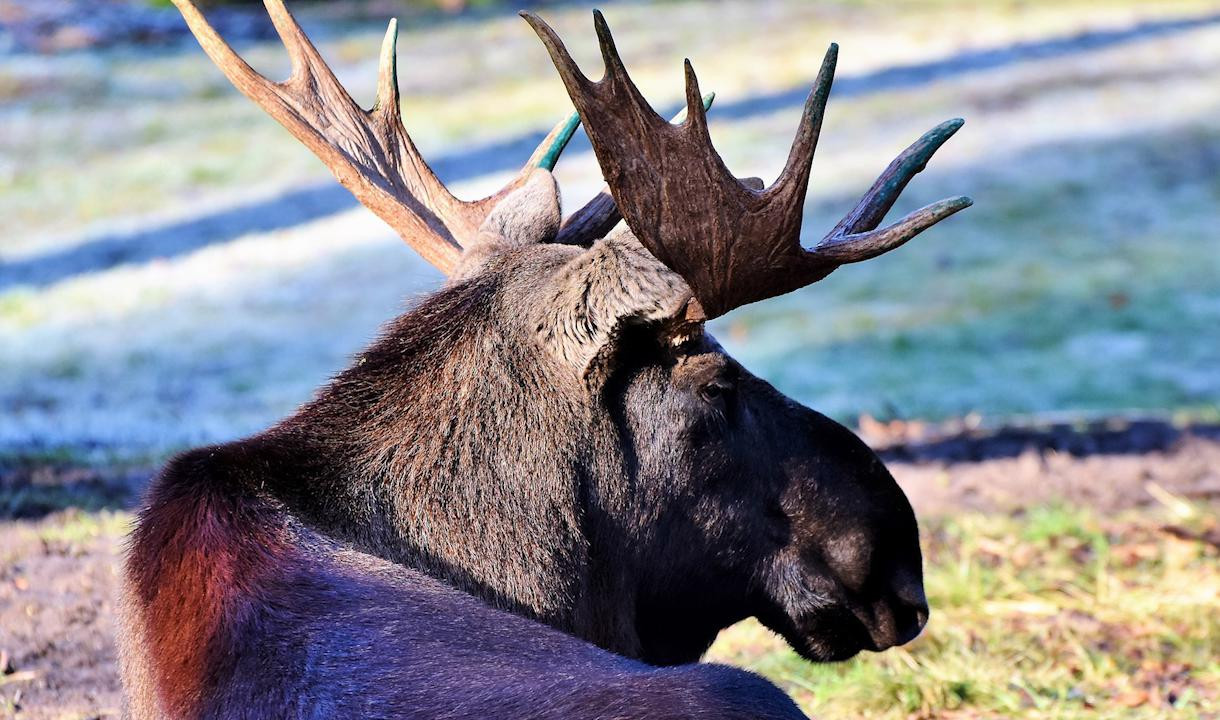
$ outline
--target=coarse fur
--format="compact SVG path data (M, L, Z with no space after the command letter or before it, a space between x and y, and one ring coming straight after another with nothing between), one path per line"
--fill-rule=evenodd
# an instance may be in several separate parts
M138 718L319 717L801 717L795 706L770 684L742 671L693 663L728 624L755 615L811 660L834 660L908 641L926 622L917 529L909 503L875 455L848 430L789 399L733 361L701 328L681 321L688 288L622 228L587 248L548 243L558 227L558 202L540 202L537 194L556 192L548 174L509 196L485 223L486 239L464 257L455 280L402 316L309 404L274 427L246 440L189 452L173 460L152 484L131 539L123 580L123 668L131 715Z
M142 605L142 639L155 650L137 679L148 687L133 686L129 675L130 716L140 718L630 718L796 718L802 715L782 692L756 676L727 667L696 664L661 670L605 651L556 630L491 607L420 572L351 548L303 526L283 503L262 488L257 458L238 446L198 450L178 458L171 468L176 481L158 486L134 542L156 544L160 552L129 575L134 600Z

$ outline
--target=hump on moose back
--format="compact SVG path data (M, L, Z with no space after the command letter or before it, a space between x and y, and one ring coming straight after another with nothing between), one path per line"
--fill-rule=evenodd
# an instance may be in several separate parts
M838 267L885 253L970 203L965 197L940 201L881 228L881 221L907 183L962 122L944 122L898 156L850 213L810 250L800 244L802 206L837 56L831 45L803 113L787 163L773 185L732 176L710 143L701 91L687 63L685 119L671 124L655 113L627 75L603 17L594 13L606 74L597 83L583 76L554 32L534 15L524 15L548 49L578 113L547 136L520 174L489 198L467 203L452 196L420 157L400 121L393 22L383 47L376 105L366 112L350 98L280 0L265 1L294 65L289 79L275 84L255 72L219 37L189 0L175 0L201 45L231 81L319 156L349 190L449 278L443 288L391 323L380 338L301 410L256 437L181 454L153 481L133 532L123 574L122 661L128 713L135 718L306 717L801 717L795 705L772 684L741 670L696 662L721 628L755 616L811 661L835 660L908 642L927 622L916 521L905 497L876 456L847 429L787 398L730 358L704 329L705 320L818 281ZM550 168L579 122L584 124L608 187L565 221Z

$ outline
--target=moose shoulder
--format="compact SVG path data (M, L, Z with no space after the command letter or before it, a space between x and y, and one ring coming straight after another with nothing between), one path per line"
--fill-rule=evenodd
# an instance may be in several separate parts
M152 485L132 537L124 574L123 668L131 710L136 717L646 717L800 717L776 688L747 673L706 664L659 668L696 661L722 627L755 615L810 660L834 660L907 642L926 622L917 526L907 500L875 455L846 429L787 398L733 361L703 329L705 319L818 280L840 265L879 255L970 203L964 197L934 204L884 228L877 227L903 188L961 123L955 120L929 132L895 160L854 210L811 251L799 246L802 202L834 68L833 46L814 86L786 169L770 188L729 175L709 142L700 92L688 65L688 119L673 125L656 116L626 75L601 15L595 15L608 75L595 84L580 74L549 27L527 15L557 64L609 184L604 193L564 222L550 169L576 123L558 125L518 176L491 198L467 203L450 196L418 155L399 118L392 25L383 53L378 103L368 112L356 107L279 0L266 3L295 64L291 79L275 85L253 71L216 35L189 0L175 0L202 45L232 81L327 162L342 183L451 278L445 287L390 324L382 337L295 415L251 439L183 454Z

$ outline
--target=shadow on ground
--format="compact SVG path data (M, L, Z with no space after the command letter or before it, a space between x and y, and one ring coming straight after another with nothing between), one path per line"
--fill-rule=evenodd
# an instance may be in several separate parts
M20 459L11 461L0 461L0 520L36 520L56 512L69 509L92 511L132 508L153 473L151 468L114 470L110 468L83 466L67 462L30 459Z
M1014 458L1030 452L1038 453L1055 452L1078 458L1099 455L1135 455L1170 451L1186 438L1201 438L1220 443L1220 424L1200 424L1181 427L1159 420L1109 421L1080 424L1056 423L1040 426L1016 427L1012 426L986 430L955 427L946 431L932 431L935 437L919 439L896 438L880 439L879 453L885 462L918 463L934 462L951 463L975 462L1004 458Z

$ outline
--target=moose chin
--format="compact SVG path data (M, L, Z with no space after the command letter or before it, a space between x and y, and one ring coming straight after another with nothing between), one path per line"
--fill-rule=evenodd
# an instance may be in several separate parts
M927 621L917 523L907 499L874 453L848 430L785 396L732 359L705 329L705 322L740 307L815 283L840 266L882 255L971 203L966 197L940 201L884 227L880 224L904 187L962 122L944 122L900 154L847 216L810 250L800 244L802 207L838 52L832 45L805 106L787 164L773 185L731 176L709 141L705 102L688 62L686 118L672 124L656 114L628 77L601 14L594 18L607 73L595 83L580 73L555 33L535 15L524 15L549 52L578 113L555 127L515 178L489 198L468 202L451 196L418 153L400 119L393 22L383 47L377 103L366 112L350 98L280 0L265 1L293 62L292 76L277 84L256 73L216 34L190 0L174 0L202 46L231 81L323 160L343 185L448 277L445 286L387 325L383 335L299 411L252 438L183 453L151 484L130 539L122 577L121 655L128 713L135 718L796 718L801 712L777 687L745 671L697 662L721 629L755 616L811 661L830 661L910 641ZM551 168L579 122L585 126L608 187L565 220Z

